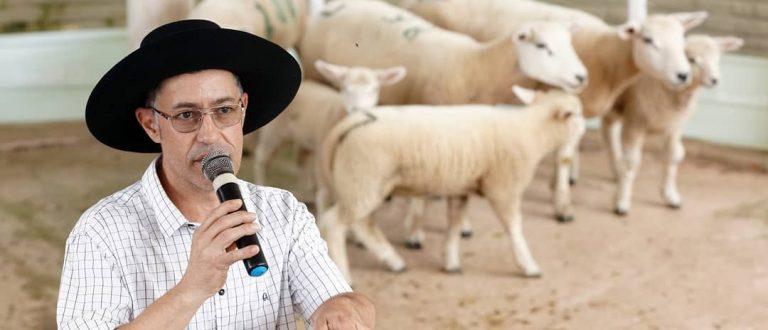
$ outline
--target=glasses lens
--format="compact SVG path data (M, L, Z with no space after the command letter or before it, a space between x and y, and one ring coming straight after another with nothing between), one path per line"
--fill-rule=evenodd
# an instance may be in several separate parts
M241 116L241 107L238 105L228 105L216 108L213 113L214 118L217 124L221 128L228 127L236 124L240 122Z
M201 115L200 111L192 110L184 111L174 115L171 119L172 124L175 129L180 132L190 132L196 130L200 121Z

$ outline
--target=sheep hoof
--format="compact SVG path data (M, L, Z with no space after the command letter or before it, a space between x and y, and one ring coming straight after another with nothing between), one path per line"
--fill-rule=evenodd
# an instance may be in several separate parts
M473 233L473 231L471 230L462 230L461 233L461 237L464 238L468 238L472 237Z
M422 249L422 243L418 241L407 241L405 242L405 246L407 249L414 250L418 250Z
M574 178L569 178L569 185L571 186L575 186L577 182L578 181Z
M573 215L569 214L558 214L556 217L559 222L562 223L572 222L575 218Z
M394 273L403 273L407 271L407 267L403 265L403 266L392 268L390 268L390 271Z
M461 274L462 272L461 267L460 267L456 266L458 267L443 268L444 272L450 274Z
M681 203L669 203L668 206L671 210L672 209L676 210L681 209L682 205Z
M526 278L535 279L543 277L541 271L537 270L536 271L526 272L525 271L525 276Z
M618 207L614 209L614 214L620 216L626 216L628 212L628 210L620 208L618 208Z

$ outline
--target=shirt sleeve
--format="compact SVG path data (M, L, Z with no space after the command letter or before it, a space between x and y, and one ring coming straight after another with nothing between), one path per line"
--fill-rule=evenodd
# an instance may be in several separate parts
M104 244L100 244L87 234L82 233L74 234L68 238L66 247L57 307L57 321L59 329L113 329L130 321L131 313L131 301L128 290L123 283L116 268L115 258L106 248Z
M294 216L294 241L289 253L288 262L290 287L292 299L305 320L309 322L311 316L319 306L333 296L343 293L353 291L335 264L329 256L326 243L321 237L313 217L307 210L303 203L298 203Z

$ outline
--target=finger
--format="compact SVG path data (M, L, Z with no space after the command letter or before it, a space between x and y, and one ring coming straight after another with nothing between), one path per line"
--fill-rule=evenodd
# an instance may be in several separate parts
M247 224L243 224L230 228L224 230L214 237L210 244L211 247L216 249L223 250L230 245L240 238L247 235L251 235L255 234L258 230L258 223L249 223Z
M238 199L233 200L229 200L224 202L212 210L210 214L204 220L198 228L196 232L204 232L218 219L222 217L227 214L231 213L238 210L242 205L242 201Z
M206 231L205 235L211 237L211 239L219 234L226 229L235 227L244 224L252 224L260 225L255 221L256 217L256 214L242 211L236 211L238 212L231 213L224 216L210 225L208 230Z
M246 247L242 249L236 249L226 254L226 258L227 258L226 262L230 265L234 263L254 256L259 253L260 249L258 245L252 245Z

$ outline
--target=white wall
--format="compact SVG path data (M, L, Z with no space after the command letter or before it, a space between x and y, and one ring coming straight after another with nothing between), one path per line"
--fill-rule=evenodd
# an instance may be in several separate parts
M91 90L100 77L113 65L126 54L128 49L127 38L123 29L110 29L106 30L23 33L0 35L0 123L12 123L83 119L85 103Z

